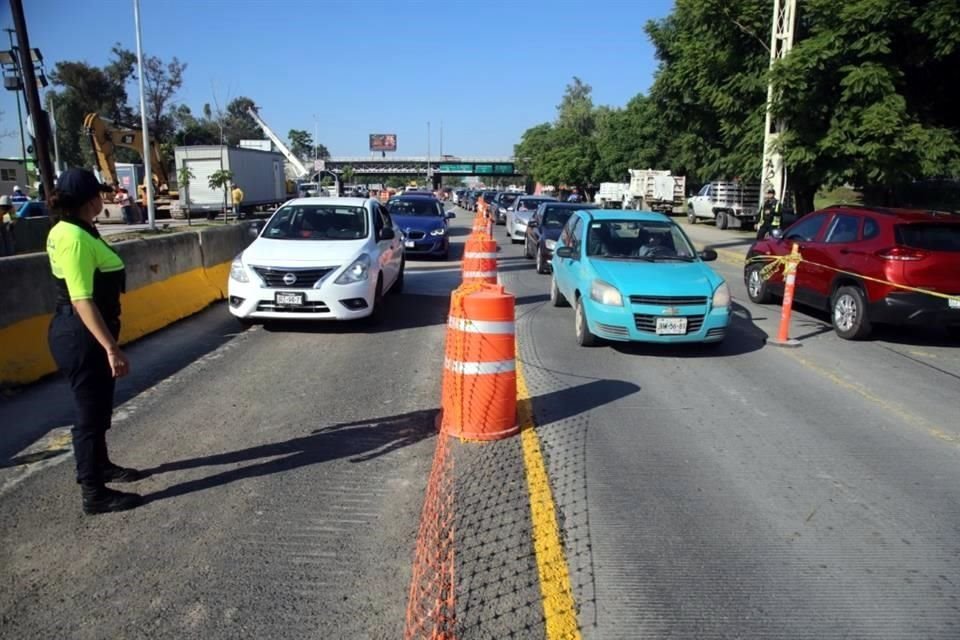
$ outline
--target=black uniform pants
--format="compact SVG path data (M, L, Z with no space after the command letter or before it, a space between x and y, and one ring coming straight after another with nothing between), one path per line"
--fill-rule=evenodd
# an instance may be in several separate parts
M71 306L65 305L58 307L49 329L49 343L51 352L58 367L69 382L74 398L76 414L72 435L77 471L78 482L90 486L102 486L104 469L108 462L108 454L105 436L111 425L115 385L106 352L89 331ZM116 339L119 334L119 322L107 320L107 324Z

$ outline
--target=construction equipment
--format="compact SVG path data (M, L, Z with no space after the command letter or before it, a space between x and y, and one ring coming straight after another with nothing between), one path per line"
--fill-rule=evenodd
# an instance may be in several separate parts
M94 113L88 113L84 120L84 133L89 136L96 156L98 167L105 183L118 186L118 179L115 154L116 147L130 148L142 156L143 150L142 132L138 129L121 129L112 127L112 122ZM155 141L151 139L151 168L154 184L159 194L175 196L169 192L169 178L165 167L160 157Z
M266 123L259 114L258 109L254 104L248 108L247 112L258 125L273 144L284 156L288 162L293 168L296 174L295 179L300 179L311 176L311 172L303 163L289 148L283 141ZM319 178L321 174L326 174L332 176L334 180L336 192L339 196L342 190L340 176L328 170L322 170L313 172L319 183Z

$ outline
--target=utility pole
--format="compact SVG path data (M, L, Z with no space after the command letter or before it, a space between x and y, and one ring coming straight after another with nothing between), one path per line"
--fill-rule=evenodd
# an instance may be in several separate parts
M440 123L439 144L439 151L440 161L444 160L443 159L443 122L442 119Z
M49 149L49 124L40 102L37 84L23 9L21 0L10 0L11 11L18 38L19 49L20 67L28 109L34 126L36 156L41 179L45 195L53 194L54 184L53 180L54 174Z
M153 185L150 149L150 135L145 101L144 70L142 50L142 39L140 17L140 5L139 0L133 0L136 37L136 50L138 65L138 77L140 96L141 122L142 129L144 169L146 178L146 186L145 193L147 201L149 229L156 230Z
M782 202L786 192L786 171L782 152L778 147L777 142L785 127L783 120L774 120L771 110L775 98L772 80L768 83L767 106L765 123L763 156L761 180L761 194L771 187ZM774 0L774 6L770 52L770 70L792 50L794 38L794 28L796 12L796 0Z
M49 100L50 111L49 114L49 118L52 125L52 135L54 150L54 159L55 171L61 171L62 169L60 161L58 142L58 127L56 121L56 111L54 93L48 91L47 95Z
M426 179L429 184L431 182L430 159L430 144L431 140L430 129L430 123L428 120L427 125L427 144L426 167Z

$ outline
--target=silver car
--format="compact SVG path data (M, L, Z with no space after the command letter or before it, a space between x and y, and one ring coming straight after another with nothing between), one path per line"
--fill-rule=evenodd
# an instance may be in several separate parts
M545 202L556 202L556 198L543 196L520 196L514 204L513 210L508 212L506 219L506 234L513 244L525 241L528 222L540 205Z

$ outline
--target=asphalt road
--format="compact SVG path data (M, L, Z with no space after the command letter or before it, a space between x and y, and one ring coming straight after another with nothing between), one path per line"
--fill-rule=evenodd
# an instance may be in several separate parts
M49 379L0 401L4 439L0 461L0 638L395 638L402 635L416 533L433 449L441 367L443 331L455 262L409 263L408 293L389 297L389 321L378 331L347 325L265 325L242 332L221 304L129 347L134 373L120 384L115 425L109 436L113 457L120 463L150 470L153 476L134 485L150 502L138 510L94 518L82 516L66 429L72 418L64 384Z
M871 342L853 343L836 339L820 313L796 313L792 333L804 346L790 352L764 344L775 331L780 308L753 306L746 298L738 262L748 236L700 225L687 229L697 242L723 248L715 268L731 282L737 318L725 344L718 348L609 345L584 350L575 344L572 311L548 306L549 276L539 276L497 227L502 281L517 297L519 359L532 402L582 632L585 638L960 638L960 423L955 416L960 395L960 348L940 336L888 330ZM50 379L0 401L0 510L0 637L33 638L396 638L402 634L416 532L434 445L447 293L460 282L457 262L410 262L405 295L394 297L389 321L379 332L344 325L268 326L240 332L220 305L131 346L134 374L120 385L116 426L109 436L117 461L154 470L138 487L151 501L133 512L94 518L82 517L64 430L71 416L63 385ZM543 605L528 493L529 462L518 438L490 444L455 443L456 606L459 638L538 638L550 628ZM453 240L462 243L471 215L460 213Z
M718 349L609 345L587 350L575 345L572 309L554 309L547 302L549 276L539 276L521 259L509 260L503 275L507 287L518 295L519 344L560 515L582 631L587 638L960 638L960 448L960 422L956 417L960 395L960 348L940 336L889 330L872 342L854 343L837 339L819 313L797 313L791 334L802 339L800 350L782 350L765 344L765 336L775 334L780 307L753 306L747 298L737 257L749 243L746 235L699 226L687 229L699 244L726 245L723 261L714 264L732 286L737 316L727 341Z

